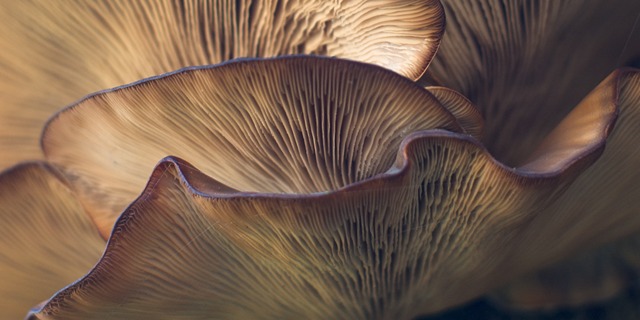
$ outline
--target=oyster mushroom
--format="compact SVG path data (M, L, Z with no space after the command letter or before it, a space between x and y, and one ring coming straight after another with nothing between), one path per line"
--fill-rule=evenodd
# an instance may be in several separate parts
M27 1L1 1L0 6L0 85L0 170L21 161L42 158L37 142L42 127L51 114L87 94L189 66L213 64L240 57L267 57L291 54L315 54L333 56L378 64L414 79L419 78L436 51L444 28L444 14L438 0L384 0L330 1L315 0L301 1L226 1L192 0L180 1L76 0L62 1L31 0Z
M592 238L594 233L577 235L558 249L528 259L529 265L518 264L540 246L568 239L551 233L541 241L520 235L538 232L540 221L548 221L554 213L546 210L602 154L605 143L627 143L626 135L608 135L612 132L638 132L637 122L622 121L612 130L618 111L632 120L638 112L638 71L620 71L611 75L573 110L526 164L514 170L494 160L478 141L466 133L451 114L431 94L398 75L374 66L327 58L295 57L277 59L233 62L209 68L193 68L93 95L65 110L50 122L42 138L47 158L59 167L88 203L112 203L114 212L136 192L125 185L144 182L145 167L156 155L169 154L189 158L189 162L175 157L164 158L155 168L143 192L118 218L103 258L84 278L64 289L30 315L30 319L143 318L408 318L418 314L435 312L463 302L540 265L542 260L560 257Z
M493 154L502 161L513 166L522 165L546 136L593 88L615 69L622 66L633 57L640 55L640 32L637 28L636 19L640 10L640 2L633 0L569 0L565 1L543 0L518 1L500 0L443 0L447 21L447 28L438 52L430 66L424 79L458 91L477 105L485 121L485 135L482 141Z
M51 177L54 192L45 199L54 202L69 189L75 190L73 196L59 201L79 203L76 207L87 209L94 205L108 214L104 216L77 217L80 221L89 220L101 227L100 232L90 228L89 233L107 238L120 208L110 206L125 205L137 196L135 184L142 190L157 160L151 159L171 153L187 157L231 186L249 191L301 193L322 193L365 179L394 162L397 148L402 138L417 129L436 128L463 131L456 120L433 96L406 78L382 68L353 62L308 57L259 62L244 61L184 71L94 95L67 109L51 121L42 140L46 155L61 166L51 172L42 169L44 177ZM53 225L38 224L39 215L55 215L58 210L28 207L34 198L47 197L46 192L34 187L46 180L34 174L14 174L9 171L0 176L4 186L0 214L8 220L0 230L15 237L3 238L0 265L10 266L1 274L4 292L23 301L0 311L0 317L14 318L26 313L25 304L34 305L53 292L42 283L71 283L70 278L79 277L79 268L68 268L69 274L51 279L61 267L52 263L38 265L40 272L30 272L32 284L24 286L24 272L32 269L28 254L18 259L3 252L18 253L11 249L17 243L30 244L34 253L58 246L55 236L38 242L27 232L18 232L32 224L44 227ZM200 191L221 192L231 189L219 183L198 184L191 181ZM82 243L87 235L62 228L63 235ZM81 139L64 143L66 150L57 148L57 141L68 134ZM87 181L102 177L109 166L115 170L97 185L89 187ZM102 98L125 94L127 98L115 104L107 103ZM93 253L74 263L90 265L98 259ZM24 224L8 223L19 214L24 216ZM26 188L15 188L23 184L33 187L34 195L24 194ZM76 164L86 165L87 176L80 176ZM94 139L101 146L83 151ZM62 122L78 125L77 130L70 130ZM330 133L338 140L321 138ZM92 157L101 158L99 162L88 163ZM76 200L77 195L96 198ZM61 182L53 183L61 171ZM85 135L96 124L94 133ZM79 251L68 245L67 250ZM68 158L73 162L62 165ZM58 250L61 256L68 251ZM60 213L70 215L77 211ZM55 235L55 228L48 231Z
M501 161L517 166L527 162L531 152L583 96L611 70L620 65L632 63L640 53L640 33L638 22L640 2L631 0L597 1L556 1L550 0L528 1L478 0L468 1L444 1L448 24L439 53L429 69L425 80L456 89L477 105L485 120L484 144ZM543 227L540 232L524 235L542 243L522 264L538 259L546 251L565 250L567 244L584 233L594 233L592 241L567 251L582 256L557 267L529 276L520 283L496 293L494 299L515 307L531 309L579 305L606 298L624 289L637 279L638 263L626 253L639 235L640 165L636 134L632 129L617 130L604 155L593 168L589 169L548 212L554 212L535 224ZM638 121L633 111L622 108L617 125L632 128ZM627 97L634 97L635 80L624 80ZM564 235L555 246L548 246L543 237ZM607 249L599 249L590 256L584 250L595 249L600 245L607 245ZM620 253L614 253L614 241L621 241ZM620 103L631 106L639 102L630 100ZM552 258L547 265L559 261Z

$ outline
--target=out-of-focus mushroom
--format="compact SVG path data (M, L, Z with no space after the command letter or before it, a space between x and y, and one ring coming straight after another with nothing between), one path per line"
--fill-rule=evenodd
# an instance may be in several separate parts
M545 137L571 110L582 99L614 69L624 66L630 57L640 54L640 32L634 27L640 7L640 0L569 0L565 1L545 0L520 1L500 0L443 0L447 22L447 28L437 55L427 72L438 84L458 91L478 106L485 120L485 133L483 142L498 159L513 166L524 163L532 151Z
M275 1L214 1L210 0L160 1L99 0L95 1L74 0L62 1L28 0L24 1L1 1L0 6L0 165L0 170L22 160L42 158L37 142L43 123L58 109L90 93L189 66L211 64L241 57L266 57L300 53L334 56L378 64L416 80L423 73L438 47L444 27L443 10L438 0L365 0L349 1L297 0Z
M497 295L503 304L509 303L519 308L553 307L584 304L619 293L633 283L632 278L640 273L639 263L629 256L630 247L638 243L630 239L638 238L640 230L640 218L638 214L640 206L640 172L637 167L640 162L640 150L638 146L640 134L640 76L637 71L623 71L618 77L620 93L616 127L608 140L605 153L594 165L584 172L554 204L545 211L549 212L532 221L532 230L539 230L520 235L532 244L528 256L516 263L525 264L534 261L558 262L557 258L548 258L556 252L564 251L582 255L581 257L566 261L556 270L547 270L515 284L513 289L506 288ZM576 245L573 240L593 233L593 238L587 243ZM581 267L565 277L554 276L568 270L567 266ZM546 245L545 237L558 236L558 241L552 246ZM584 251L593 249L600 245L608 246L595 252L591 257ZM610 252L616 249L615 241L620 241L620 252ZM609 256L612 261L604 261ZM588 284L594 284L588 290ZM619 281L624 278L630 281ZM554 277L558 280L551 282ZM588 137L575 137L581 139Z
M448 26L438 55L429 68L429 80L459 91L477 105L485 120L484 144L500 160L515 166L526 163L532 149L557 125L575 103L611 70L640 55L640 31L638 21L640 2L632 0L597 1L585 0L558 1L548 0L525 1L485 0L459 1L443 0ZM580 254L598 244L608 244L609 251L615 247L611 242L639 233L640 207L640 157L638 153L636 131L625 129L613 134L615 138L607 146L607 154L592 168L549 210L554 213L538 224L548 226L537 235L523 235L542 239L549 234L563 234L569 244L584 232L595 232L591 244L573 248L574 254ZM634 272L626 271L618 275L599 270L603 256L617 256L612 253L566 262L565 266L579 266L583 268L566 277L550 276L534 287L531 280L545 278L543 274L558 275L569 267L546 271L538 275L532 275L525 281L532 291L528 293L522 284L499 294L503 299L527 308L575 305L610 295L631 282L613 281L608 285L606 279L628 278ZM621 109L619 121L629 128L640 125L633 109ZM633 88L637 80L625 80L626 97L638 97ZM542 245L536 250L565 250L562 242L550 247ZM592 277L599 273L602 279L576 279L580 274ZM609 288L599 293L598 282ZM597 286L586 291L586 283L593 283ZM625 101L623 105L631 106L639 101ZM539 259L540 255L532 253L531 260ZM517 298L516 292L524 294Z
M640 129L632 122L620 122L615 130L626 134L610 135L618 110L634 120L637 108L637 71L617 71L583 100L551 135L527 164L514 170L499 163L471 135L442 130L419 131L436 127L461 132L462 128L432 95L400 76L374 66L333 59L304 57L234 62L210 68L190 69L93 95L57 115L48 126L43 137L46 156L63 169L92 209L102 200L117 207L135 193L126 184L143 182L147 164L159 153L188 157L192 164L171 156L157 165L143 193L124 212L115 225L104 257L86 277L66 288L30 315L32 319L176 318L193 317L226 318L407 318L457 305L569 251L591 239L598 230L589 229L569 239L560 234L543 231L545 238L532 237L555 220L559 213L546 210L580 174L600 156L609 137L612 144L630 142L626 137ZM537 248L561 242L559 248L542 253Z
M68 187L49 165L41 163L25 163L7 170L0 175L0 298L0 316L5 319L19 319L24 317L26 312L36 304L49 298L57 291L85 274L99 259L105 244L96 227Z
M631 285L637 282L640 277L640 236L637 233L590 251L580 253L544 269L528 274L513 281L503 288L492 293L488 298L495 304L511 309L516 307L520 310L535 311L556 309L560 307L583 308L589 304L598 305L618 295ZM600 314L598 318L607 319L636 319L626 308L619 308L616 314Z

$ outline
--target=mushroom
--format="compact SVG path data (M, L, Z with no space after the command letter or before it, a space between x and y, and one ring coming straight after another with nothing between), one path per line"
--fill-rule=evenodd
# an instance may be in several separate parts
M239 61L207 68L189 69L156 79L151 79L87 97L53 117L43 131L42 146L46 159L68 176L83 204L105 237L109 236L115 219L139 194L158 160L170 154L186 159L200 170L232 188L246 192L286 193L303 194L333 190L365 179L390 166L395 158L395 150L403 138L413 131L434 128L462 131L461 127L452 115L438 103L437 99L405 78L374 67L342 61L299 57L268 62Z
M240 57L265 57L294 54L312 54L333 56L381 65L413 79L420 78L437 49L444 26L443 8L437 0L368 0L346 1L301 0L271 1L216 1L212 0L158 1L101 0L95 1L75 0L63 1L30 0L26 1L1 1L0 8L0 92L2 99L0 114L0 170L20 161L43 158L37 142L42 127L51 114L87 94L189 66L213 64Z
M59 254L69 261L68 271L45 263L31 281L44 290L28 298L38 300L51 288L78 276L99 254L102 238L110 238L106 253L89 273L31 311L31 318L149 318L230 317L405 318L421 313L432 313L460 304L578 251L604 244L618 248L610 258L600 250L563 265L609 259L628 263L636 242L614 243L638 230L633 210L607 211L609 205L634 204L634 173L619 168L637 168L638 156L631 137L638 136L638 70L617 70L589 95L546 139L541 131L522 141L545 141L532 156L533 142L502 147L494 132L503 124L505 135L515 136L512 123L497 124L490 113L520 115L511 103L486 106L500 96L507 102L528 97L503 91L511 80L516 90L527 79L551 84L545 76L537 78L535 62L522 63L509 41L529 32L527 48L547 49L540 43L552 28L538 28L536 20L549 18L552 26L568 25L555 10L581 11L581 18L615 9L585 2L583 7L543 1L540 7L481 0L478 6L487 16L517 13L533 25L516 23L494 39L477 40L463 19L454 19L452 29L475 46L452 42L442 62L470 53L469 64L445 64L424 79L462 90L470 99L443 87L418 88L409 80L378 67L348 61L298 57L261 61L236 61L220 66L192 68L95 94L74 104L50 121L41 142L51 163L26 163L2 174L1 214L24 222L0 224L1 237L0 265L14 265L2 274L3 289L15 297L32 292L18 266ZM187 1L160 11L168 3L79 2L93 17L111 14L116 18L91 20L111 27L135 20L126 33L104 34L109 45L92 50L72 46L93 43L58 34L96 34L94 29L55 23L57 3L51 9L22 11L20 7L43 2L0 3L0 16L13 27L0 30L0 40L13 58L0 61L12 77L1 84L3 97L16 93L23 105L61 103L71 97L183 66L186 56L207 59L212 51L169 45L169 54L150 49L148 40L173 39L180 42L209 35L199 30L201 23L187 24L199 32L185 33L184 22L210 18L186 12L212 12ZM47 110L7 108L12 128L33 127ZM583 91L548 104L568 109L595 84L597 76L577 85ZM38 223L61 211L73 229L47 234L53 224ZM138 47L143 60L106 60L104 53L124 52ZM0 144L13 148L33 135L19 130L0 139ZM526 278L493 296L512 298L512 289L539 289ZM16 255L12 248L17 242L44 256ZM495 47L504 63L494 70L486 65ZM47 235L48 244L19 229L33 224L38 235ZM172 33L162 32L173 15L183 24ZM89 243L56 247L76 234ZM18 51L19 43L45 44L41 49ZM34 63L63 57L74 59L59 65ZM485 72L494 94L483 79L474 78L476 66ZM14 160L39 156L28 147ZM567 78L557 84L538 87L567 89ZM246 92L270 93L269 99L257 99ZM207 49L214 42L196 41L190 44ZM148 36L128 41L135 29ZM77 209L87 210L98 231ZM442 27L441 9L436 9L436 26ZM337 113L343 105L361 112ZM480 141L486 144L505 165L492 157ZM229 90L207 91L213 84ZM121 10L143 14L113 15ZM44 279L50 271L61 279ZM251 131L252 135L219 135ZM24 89L32 82L42 89ZM125 211L111 230L120 209ZM561 267L537 275L555 274ZM66 123L83 129L73 132ZM320 43L313 35L308 45ZM438 36L428 50L438 47ZM569 74L579 69L570 63ZM448 9L465 10L450 3ZM67 256L79 252L81 260ZM212 74L235 75L210 78ZM66 52L57 56L43 52Z
M569 241L561 234L546 233L540 239L527 236L541 231L540 221L553 221L553 207L571 182L588 174L598 176L598 157L618 156L603 149L605 144L627 143L626 133L640 130L633 121L621 121L612 129L618 112L631 120L638 112L640 72L622 70L614 73L581 102L550 135L530 161L514 170L496 161L431 94L401 76L372 65L318 57L291 57L275 59L237 61L211 67L191 68L89 96L56 116L45 129L42 140L46 157L67 176L92 214L104 202L114 213L136 193L125 185L144 182L145 168L159 154L174 154L158 163L141 195L118 218L102 259L86 276L64 289L30 314L30 319L145 318L295 318L368 319L405 318L438 311L462 303L543 264L545 260L561 257L591 239L595 233L578 234ZM558 249L540 252L538 247L565 241ZM448 100L438 93L449 106L468 105L468 100Z
M640 34L637 21L640 2L632 0L594 1L556 1L552 0L520 1L488 0L459 1L443 0L448 24L440 49L423 80L457 90L477 105L485 121L483 143L498 159L512 166L519 166L530 161L531 152L570 110L582 98L611 70L620 65L632 65L640 52ZM639 235L640 155L635 131L631 129L615 129L603 157L580 177L544 216L534 220L540 231L520 235L542 244L519 264L526 264L556 250L571 252L582 257L566 261L564 265L531 275L494 295L493 300L517 308L534 309L581 305L607 298L627 288L638 276L638 263L627 253ZM638 125L634 111L621 108L617 128ZM594 234L590 242L576 247L568 244L585 233ZM633 92L637 80L625 80L624 91ZM551 247L544 238L564 235ZM616 240L620 242L620 253L613 252ZM630 100L620 103L631 106L639 102ZM545 265L557 263L559 259L550 259ZM586 251L595 250L590 256Z
M51 297L55 292L86 274L100 257L104 249L105 244L95 225L85 212L66 182L51 165L40 162L20 164L3 172L0 177L0 277L2 284L0 288L0 316L5 319L16 319L24 317L27 311L37 303Z
M532 151L562 119L599 83L616 68L623 66L632 58L640 53L640 34L635 23L640 7L640 2L633 0L571 0L565 1L543 0L516 1L504 0L443 0L447 22L447 28L438 52L422 80L431 82L458 91L477 105L485 121L485 133L482 141L492 153L503 162L515 167L526 162Z

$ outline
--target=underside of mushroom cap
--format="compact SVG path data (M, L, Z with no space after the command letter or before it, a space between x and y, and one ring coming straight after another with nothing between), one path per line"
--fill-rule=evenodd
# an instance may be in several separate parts
M463 302L485 292L519 272L508 268L512 248L520 244L518 236L532 218L547 206L565 186L598 157L598 148L586 147L583 155L567 162L563 170L547 172L521 172L501 165L471 136L442 130L412 132L402 141L395 164L385 173L325 193L293 194L239 192L227 187L178 158L166 158L156 167L144 192L124 212L117 222L102 260L87 276L63 290L31 314L30 319L147 318L310 318L363 319L408 318L418 314L438 311Z
M512 166L525 164L532 150L571 110L586 95L613 70L624 65L632 57L640 55L640 33L638 29L637 14L640 10L640 2L633 0L581 0L563 1L547 0L525 1L497 0L475 0L471 1L443 0L447 19L447 28L440 48L428 71L437 84L460 92L478 106L485 120L485 133L483 142L496 158Z
M640 231L640 152L639 144L640 130L640 71L636 69L621 69L609 76L585 101L604 98L612 94L617 106L616 111L617 120L608 137L606 148L598 161L581 175L555 203L532 221L532 229L520 235L530 246L529 255L513 262L519 265L526 265L534 261L543 261L549 268L512 284L499 293L503 302L510 303L516 308L551 308L593 302L627 289L631 283L630 278L640 274L639 263L629 256L630 249L638 246L619 241L624 238L638 238ZM556 277L568 269L575 269L570 277ZM550 247L546 241L547 237L556 237L557 241ZM591 241L581 244L575 240L589 236ZM571 256L557 256L556 252L572 252ZM558 267L549 264L559 261L560 257L564 259ZM607 252L597 247L607 245ZM616 241L621 245L616 248Z
M186 69L91 95L62 111L49 122L43 133L42 144L47 160L57 165L66 174L106 236L116 217L139 193L158 159L173 155L187 159L202 171L234 189L245 191L303 194L333 190L383 172L393 163L395 151L404 137L413 131L436 128L463 131L455 118L430 93L406 78L381 67L345 60L307 56L241 60L213 66Z
M377 64L413 79L419 78L435 54L444 29L443 8L438 0L357 0L353 1L295 0L274 1L186 0L182 1L76 0L61 1L27 0L23 1L1 1L0 6L0 93L3 100L0 107L0 170L18 162L42 157L37 142L42 126L54 112L87 94L190 66L214 64L241 57L269 57L292 54L314 54L332 56Z
M38 162L21 164L0 173L0 298L0 319L21 319L33 305L47 299L59 289L87 273L99 259L106 243L100 236L97 229L65 182L50 165Z
M449 88L434 86L430 86L425 88L438 99L439 102L450 112L454 115L464 132L472 136L482 142L484 127L484 119L483 119L479 109L463 95Z

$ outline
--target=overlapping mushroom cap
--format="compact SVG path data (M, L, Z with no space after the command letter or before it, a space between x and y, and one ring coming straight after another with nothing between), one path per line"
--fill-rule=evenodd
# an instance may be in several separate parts
M43 158L37 142L44 122L56 111L88 94L190 66L212 64L243 57L267 57L290 54L318 54L362 61L381 65L413 79L419 78L436 52L444 27L443 9L438 0L379 0L335 1L310 0L262 1L197 0L181 1L76 0L64 1L29 0L25 1L1 1L0 6L0 95L2 99L0 113L0 168L6 168L19 161Z
M608 242L638 229L633 210L622 210L613 215L601 210L614 203L634 203L622 190L637 190L637 185L625 170L611 172L611 162L632 167L640 161L629 137L637 136L640 73L632 69L615 71L578 105L523 164L515 168L502 165L480 144L484 130L479 110L453 90L437 87L425 91L407 79L379 67L336 59L292 57L268 60L238 61L212 67L192 68L91 95L57 115L48 124L41 141L49 163L26 163L2 174L0 200L9 220L17 219L51 241L39 241L13 223L0 224L3 234L16 235L0 241L7 292L25 285L30 264L61 277L30 279L30 291L44 290L28 297L42 299L87 270L101 252L100 236L110 236L106 252L92 271L31 311L32 319L141 318L406 318L443 309L471 299L523 273L555 261L582 246ZM180 22L209 18L186 13L211 12L206 7L142 5L99 1L105 14L136 7L134 16L159 17L175 9ZM584 193L597 198L603 187L617 189L594 206L581 200ZM52 232L52 216L65 216L64 232ZM42 262L61 259L69 260L68 272ZM318 16L291 14L307 25L316 25ZM360 6L353 6L356 17L368 11ZM310 46L322 42L310 31ZM251 22L256 11L243 4ZM164 30L151 22L143 30ZM178 65L193 63L177 54ZM219 41L224 51L234 42ZM193 43L208 48L209 39ZM87 239L73 245L73 235ZM613 217L606 225L601 222L604 215ZM7 312L19 313L17 302ZM50 76L46 66L35 67ZM426 50L433 54L437 41ZM93 13L92 4L81 7Z
M530 160L531 152L570 110L582 98L613 69L622 65L640 66L640 31L638 21L640 2L631 0L597 1L555 1L551 0L521 1L490 0L452 1L444 0L448 25L439 53L428 70L430 78L440 84L458 90L478 105L486 123L483 143L497 158L515 167ZM595 245L609 243L617 238L638 237L640 186L640 157L636 132L618 128L606 149L613 155L604 155L597 163L598 173L592 176L587 172L551 210L554 214L538 223L540 229L527 236L542 240L548 234L564 234L565 239L551 247L545 245L538 248L542 252L563 247L579 234L596 230L603 232L589 243L573 250L576 255ZM509 294L500 293L501 301L527 308L553 307L560 305L575 305L611 296L638 279L638 263L622 250L618 253L611 252L616 245L608 244L608 250L567 263L558 270L548 270L546 274L531 275L525 284L515 286ZM621 109L618 127L635 128L637 120L634 110ZM633 239L621 242L621 248L628 248ZM631 93L636 80L625 85ZM636 101L627 101L632 107ZM560 270L573 270L569 274Z
M68 185L50 165L42 163L25 163L12 168L0 174L0 275L2 285L0 285L0 315L6 319L23 318L28 309L43 300L48 298L61 288L76 280L87 272L100 257L104 249L104 240Z
M421 75L437 49L444 25L443 11L439 1L214 1L73 1L55 2L34 0L30 1L3 1L0 5L0 97L0 168L4 169L23 160L35 160L43 157L37 140L46 121L55 111L87 94L187 66L217 63L236 57L269 56L298 53L331 55L379 64L414 79ZM34 259L44 262L50 255L38 256L37 252L55 251L56 243L63 244L65 239L43 242L39 248L27 246L29 250L13 250L24 242L38 247L38 241L26 239L28 233L20 231L31 223L54 233L54 225L42 223L45 218L37 218L38 214L52 220L60 209L50 209L50 202L28 200L26 182L2 182L6 187L4 197L13 209L2 209L6 237L2 237L2 264L12 271L2 273L3 296L12 296L2 308L2 317L20 317L27 308L51 295L58 288L81 276L98 259L94 252L77 261L77 267L52 266L51 271L45 263L37 263L43 272L31 272L31 285L21 282ZM52 183L67 188L70 177L59 178L58 169L46 164L42 174ZM26 179L36 174L21 167L6 173L3 181ZM55 186L49 201L77 202ZM99 234L107 238L111 227L104 225ZM24 224L9 222L24 213ZM83 236L67 232L64 236L77 237L80 243ZM32 194L43 198L48 191L42 190ZM87 217L74 217L79 225ZM60 270L67 270L69 274L59 275ZM133 190L126 182L123 189ZM19 190L12 194L7 193L12 188ZM118 213L112 212L111 223ZM15 233L21 237L9 237ZM98 206L111 206L107 203Z
M42 135L46 158L63 171L96 221L112 219L136 195L135 190L159 155L177 155L159 162L142 194L126 208L116 224L103 258L87 276L58 293L31 316L35 318L218 318L405 318L459 304L533 267L539 261L565 255L570 249L560 250L535 258L527 256L538 246L564 240L561 235L548 235L541 244L524 237L534 222L554 213L545 209L600 155L617 115L637 103L637 71L619 71L606 80L567 117L529 163L515 170L499 164L428 91L393 73L374 66L326 58L292 57L268 60L237 61L213 67L189 69L91 96L55 116ZM439 97L450 106L469 103L454 93L447 101L440 88ZM567 245L579 245L597 233L583 233ZM617 130L638 130L624 123ZM531 263L518 265L526 257Z

